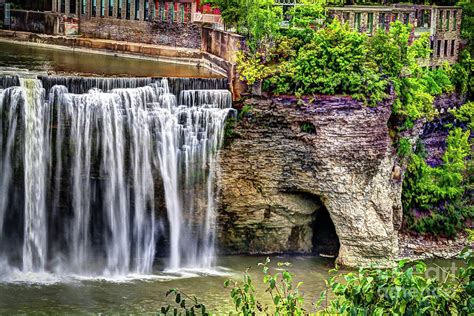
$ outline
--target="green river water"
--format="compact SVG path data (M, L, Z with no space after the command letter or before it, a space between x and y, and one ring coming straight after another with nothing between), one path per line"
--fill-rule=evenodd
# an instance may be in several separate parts
M190 65L161 62L150 60L133 58L115 57L113 53L106 55L67 50L60 50L20 44L3 42L0 41L0 70L8 68L19 69L23 69L36 72L46 72L50 74L69 74L102 76L143 77L221 77L205 68Z
M223 284L226 279L232 278L239 279L242 275L242 271L250 267L249 272L257 289L259 298L262 303L270 303L270 296L264 292L261 269L256 263L265 261L265 257L243 256L226 256L218 259L218 266L215 271L206 273L189 271L179 275L163 273L161 267L157 265L155 274L150 276L131 276L120 278L94 278L36 274L38 275L19 275L19 279L15 282L10 283L0 282L0 314L33 314L44 313L48 314L107 313L134 313L155 312L172 300L165 297L166 291L171 288L178 288L189 295L195 295L212 311L218 314L225 314L233 310L228 289L224 288ZM294 256L290 257L282 256L274 256L271 263L274 268L277 262L292 262L290 269L295 274L295 282L301 281L305 283L301 287L307 301L306 307L311 310L311 302L316 300L320 293L324 288L324 281L328 275L328 271L333 265L331 260L315 257Z

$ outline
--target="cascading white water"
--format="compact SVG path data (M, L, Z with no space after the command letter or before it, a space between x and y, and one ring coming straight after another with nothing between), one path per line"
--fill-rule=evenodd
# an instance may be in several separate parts
M23 159L24 163L24 183L25 191L24 224L23 257L23 271L42 271L45 267L47 252L47 233L46 212L47 176L49 157L49 115L48 107L42 102L44 91L39 81L34 79L22 79L20 80L25 96L22 97L25 101L22 111L24 138L24 155Z
M211 268L214 251L214 169L216 152L222 141L225 120L231 108L231 96L228 90L183 90L178 99L169 91L167 79L143 87L128 89L115 89L106 93L93 89L85 94L70 94L64 86L51 87L47 102L39 80L22 80L22 88L16 87L0 91L1 131L1 157L0 241L3 233L7 240L14 239L2 227L6 218L24 217L23 250L21 254L23 271L39 271L47 269L63 273L107 275L145 274L151 272L156 251L158 190L162 190L165 200L169 234L169 269ZM25 180L22 191L25 201L23 210L7 194L19 185L11 179L20 176ZM0 243L0 254L14 263L18 254L9 253L7 245ZM24 162L23 170L11 167L15 158ZM18 148L18 136L24 144L24 152Z

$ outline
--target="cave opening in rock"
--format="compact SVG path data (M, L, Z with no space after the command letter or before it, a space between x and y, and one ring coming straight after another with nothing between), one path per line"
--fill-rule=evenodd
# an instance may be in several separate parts
M317 255L331 257L337 257L339 251L340 245L338 236L336 232L334 224L327 209L322 202L321 207L314 213L314 217L312 225L313 237L312 236L313 253Z

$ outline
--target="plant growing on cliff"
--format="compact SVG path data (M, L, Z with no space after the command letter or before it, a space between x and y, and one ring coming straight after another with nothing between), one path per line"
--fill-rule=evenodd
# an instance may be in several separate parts
M466 124L467 128L471 130L471 134L474 129L474 102L467 102L459 108L450 111L454 116L455 118L461 122Z
M411 154L412 150L412 146L408 138L401 138L398 142L397 151L397 155L402 159L407 157Z
M467 40L468 48L472 56L474 53L474 3L470 0L460 0L457 5L461 6L463 10L462 14L461 35L463 38Z
M283 58L270 60L266 64L273 69L272 75L265 79L265 85L266 89L276 94L294 94L298 95L321 94L342 94L351 95L356 98L368 101L374 104L386 97L387 80L383 79L373 64L368 62L368 56L367 35L350 30L348 26L341 24L338 20L334 21L325 27L313 30L309 27L303 36L294 30L289 30L285 39L281 43L290 43L297 49L295 54Z
M460 127L451 130L447 139L447 147L442 159L443 163L439 166L433 167L428 165L422 156L417 153L411 155L403 185L402 200L407 223L407 228L421 233L431 233L435 235L441 234L452 237L464 227L465 221L473 216L473 209L462 199L469 181L469 176L466 172L468 165L468 158L471 153L469 141L470 130L463 131Z

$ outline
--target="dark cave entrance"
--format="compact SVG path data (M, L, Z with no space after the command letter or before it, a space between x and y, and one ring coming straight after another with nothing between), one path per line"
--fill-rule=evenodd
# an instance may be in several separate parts
M313 253L317 255L331 257L337 257L339 252L340 245L338 236L336 232L334 224L327 209L322 202L321 207L314 213L314 217L312 225L313 237L312 236Z

